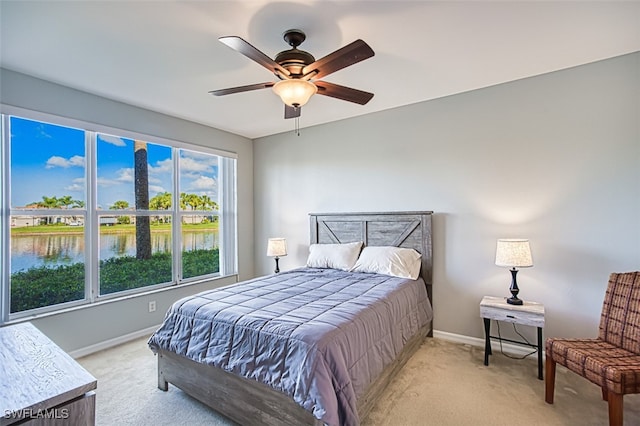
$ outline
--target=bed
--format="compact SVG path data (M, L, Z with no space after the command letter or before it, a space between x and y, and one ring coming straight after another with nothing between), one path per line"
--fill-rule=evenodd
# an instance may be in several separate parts
M300 268L201 293L177 301L168 312L164 323L149 340L149 346L158 355L158 388L167 391L169 382L224 415L241 424L287 425L356 424L365 419L384 389L420 345L426 336L432 336L432 267L431 212L390 212L386 213L326 213L310 215L310 244L323 247L363 242L365 247L388 246L412 249L420 253L419 276L416 280L366 273L356 273L327 268ZM328 385L334 390L330 397L325 397ZM278 317L268 317L274 311Z

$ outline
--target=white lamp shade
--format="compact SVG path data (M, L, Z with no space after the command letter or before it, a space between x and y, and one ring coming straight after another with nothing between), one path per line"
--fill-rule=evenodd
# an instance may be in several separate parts
M286 238L270 238L268 241L267 256L274 257L287 256Z
M279 80L272 88L274 92L280 96L281 100L286 104L293 107L300 107L306 104L312 95L314 95L317 91L317 87L312 83L306 80L298 79Z
M497 239L496 258L495 263L497 266L510 267L532 267L533 265L530 247L528 239Z

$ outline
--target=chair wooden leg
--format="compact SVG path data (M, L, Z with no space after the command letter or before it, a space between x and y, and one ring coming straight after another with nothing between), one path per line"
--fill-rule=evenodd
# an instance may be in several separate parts
M607 398L609 411L609 426L623 426L623 395L612 392L608 392Z
M608 391L603 387L601 388L602 392L602 397L604 401L608 401Z
M556 362L552 358L550 354L548 354L545 361L545 401L550 404L553 404L554 400L555 380L556 366Z

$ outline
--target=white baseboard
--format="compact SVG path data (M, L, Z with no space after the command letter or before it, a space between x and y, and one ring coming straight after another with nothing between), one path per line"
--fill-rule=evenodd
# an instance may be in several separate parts
M146 336L150 335L159 328L160 324L154 326L111 339L69 352L70 356L75 359L103 350Z
M439 338L445 340L456 343L470 345L484 348L485 344L485 339L456 334L442 331L434 330L433 334L435 338ZM531 348L503 342L502 345L502 350L506 353L519 356L523 356L532 352L534 348ZM500 342L492 339L491 344L493 352L500 351ZM544 348L543 350L543 360L544 358Z

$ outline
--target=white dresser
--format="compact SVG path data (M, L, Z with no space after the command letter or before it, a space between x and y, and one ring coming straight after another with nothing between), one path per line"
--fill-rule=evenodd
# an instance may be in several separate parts
M17 423L29 425L83 426L95 424L95 391L98 381L72 358L30 323L20 323L0 328L0 426Z

